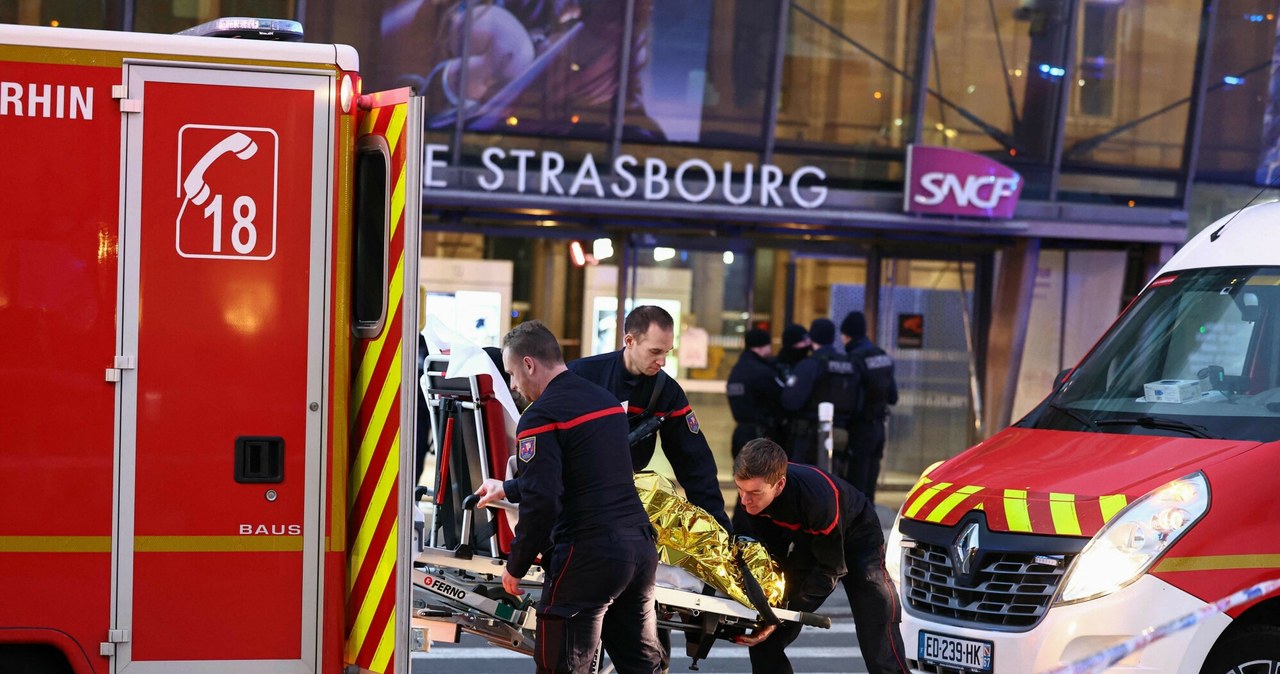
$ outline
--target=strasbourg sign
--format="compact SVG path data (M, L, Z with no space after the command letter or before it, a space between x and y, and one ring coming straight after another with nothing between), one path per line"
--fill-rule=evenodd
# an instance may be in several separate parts
M1000 163L978 154L946 148L910 145L907 154L907 182L904 192L904 211L911 213L968 216L1005 219L1012 218L1023 184L1021 175Z

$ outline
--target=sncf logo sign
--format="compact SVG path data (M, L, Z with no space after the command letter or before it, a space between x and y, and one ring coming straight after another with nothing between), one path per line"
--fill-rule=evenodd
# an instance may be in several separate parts
M908 147L907 162L908 180L904 196L904 211L914 213L972 216L990 218L1012 218L1023 183L1018 173L1000 163L978 154L952 149L912 145Z

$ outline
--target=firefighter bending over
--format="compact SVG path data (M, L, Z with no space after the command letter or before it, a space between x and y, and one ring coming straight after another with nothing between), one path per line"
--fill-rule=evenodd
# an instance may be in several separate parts
M882 529L873 504L843 480L811 466L787 462L785 451L770 439L760 438L745 444L735 461L734 476L743 508L749 516L754 534L782 566L786 584L786 597L790 610L816 612L839 583L843 583L853 614L856 635L869 674L908 674L900 631L901 607L884 565L885 545ZM790 674L793 670L784 649L798 637L802 624L796 622L762 627L751 635L737 638L747 646L754 674Z

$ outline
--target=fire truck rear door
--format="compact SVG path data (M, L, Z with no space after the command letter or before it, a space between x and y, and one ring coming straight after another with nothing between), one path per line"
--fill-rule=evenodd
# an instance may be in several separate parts
M409 672L410 587L415 434L431 432L429 428L416 428L418 385L417 347L419 324L418 256L422 189L423 99L410 96L408 88L362 95L356 146L353 327L351 414L352 419L350 501L348 539L348 598L345 661L367 672Z
M124 71L131 114L125 114L125 199L121 241L122 293L117 573L114 597L117 673L159 672L269 674L316 671L325 401L326 249L332 205L335 79L330 71L200 68L127 62Z

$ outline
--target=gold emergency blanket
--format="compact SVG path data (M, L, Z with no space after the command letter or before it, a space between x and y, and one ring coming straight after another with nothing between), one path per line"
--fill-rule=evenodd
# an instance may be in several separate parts
M637 490L657 534L657 546L660 562L680 567L745 606L754 608L743 585L743 579L734 555L739 554L758 583L771 607L780 607L784 596L784 578L762 543L745 540L732 541L729 535L713 517L678 494L670 481L656 473L642 472L634 476Z

